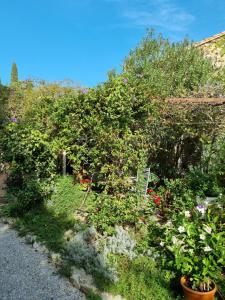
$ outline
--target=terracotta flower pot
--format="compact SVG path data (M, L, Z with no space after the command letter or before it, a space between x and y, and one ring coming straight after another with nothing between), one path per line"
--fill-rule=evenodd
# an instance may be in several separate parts
M215 284L214 287L211 291L207 292L203 292L195 291L190 288L186 285L186 278L184 277L182 277L180 281L181 284L183 289L184 295L187 300L214 300L214 297L217 289Z

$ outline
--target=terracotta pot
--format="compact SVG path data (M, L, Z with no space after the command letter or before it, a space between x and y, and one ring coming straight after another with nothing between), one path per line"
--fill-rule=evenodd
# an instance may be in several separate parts
M180 281L181 284L183 289L184 295L187 300L214 300L214 297L217 289L215 283L213 290L212 290L208 292L203 292L195 291L190 288L186 285L186 278L184 277L182 277Z

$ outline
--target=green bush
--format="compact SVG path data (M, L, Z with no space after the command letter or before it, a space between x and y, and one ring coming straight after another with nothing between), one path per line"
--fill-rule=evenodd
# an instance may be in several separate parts
M164 183L163 187L158 190L162 193L163 200L164 198L163 205L164 212L167 212L168 214L176 212L179 213L180 211L192 209L196 204L195 196L193 192L188 185L187 182L186 178L180 179L181 178L178 178L174 179L164 179Z
M24 209L24 204L23 207L24 214L17 219L16 226L21 233L23 235L30 232L34 233L40 241L44 243L48 248L56 252L63 251L66 243L64 236L65 232L70 229L74 230L74 227L82 228L86 226L81 224L81 222L75 218L76 212L83 200L85 193L79 189L79 186L74 184L74 180L73 176L67 176L65 177L58 177L54 186L54 191L48 199L44 198L41 205L32 204L29 211ZM7 213L10 214L13 205L14 212L18 213L18 207L14 207L17 201L14 195L13 199L9 199L10 204L6 206ZM43 200L42 194L37 202L38 204L42 198ZM87 200L91 199L91 195Z
M120 294L128 300L172 300L179 299L171 292L170 285L170 280L166 279L165 273L157 268L153 260L147 257L142 256L131 261L125 258L121 258L118 266L119 272L119 280L117 284L111 285L107 285L107 283L103 281L99 278L98 283L99 287L104 290L104 289L109 290L112 294L116 295Z
M217 196L222 192L222 188L220 185L215 172L205 172L202 170L197 166L195 167L191 167L188 172L187 177L187 181L190 188L191 189L192 189L194 193L200 196Z
M223 224L221 224L222 218L212 214L210 210L201 205L191 212L185 211L184 213L174 214L171 224L164 224L161 227L161 234L151 238L158 240L158 247L160 254L159 259L162 263L164 267L176 272L177 276L184 276L188 279L189 285L192 289L200 291L206 291L211 290L212 286L211 280L216 281L221 275L225 261L225 253L224 249L225 245L225 228Z
M23 181L21 186L15 190L10 192L14 197L13 201L9 204L7 210L8 214L15 216L16 215L21 215L28 211L30 209L42 203L44 199L44 192L43 187L34 175L31 175L28 177L23 178Z
M67 165L75 176L84 169L88 177L93 179L93 184L100 193L91 207L89 221L94 223L99 229L104 230L117 224L134 224L138 221L142 204L141 200L132 192L137 188L130 178L135 176L141 164L143 168L150 163L157 167L154 171L162 178L169 174L181 175L194 160L178 163L184 155L187 161L188 152L185 146L190 144L194 153L201 154L202 137L206 135L210 138L212 130L209 124L202 126L195 124L203 120L210 120L212 111L198 110L181 110L175 106L168 105L164 98L176 96L182 97L192 95L198 91L199 86L219 80L217 73L211 62L203 57L202 53L187 41L176 43L171 43L167 40L148 31L147 36L143 39L136 49L132 51L125 60L123 71L119 74L111 72L106 82L94 88L68 90L56 85L47 86L19 83L14 94L22 97L22 102L17 105L12 96L13 110L18 111L18 118L15 123L12 119L4 129L5 135L3 140L5 159L16 171L11 177L9 186L21 191L25 177L35 174L38 183L44 184L45 196L49 195L52 190L52 182L60 169L62 151L67 151ZM169 202L170 208L192 202L187 189L182 196L178 195L178 181L169 186L173 199ZM197 187L190 184L195 189L204 189L198 182ZM27 103L23 111L20 104ZM144 155L145 165L141 163Z
M101 195L96 195L95 200L92 201L89 206L89 214L88 218L90 223L94 224L100 231L111 231L115 225L135 225L138 221L141 214L141 201L145 201L134 193L123 195L121 197L117 196L112 196L105 193L99 194Z

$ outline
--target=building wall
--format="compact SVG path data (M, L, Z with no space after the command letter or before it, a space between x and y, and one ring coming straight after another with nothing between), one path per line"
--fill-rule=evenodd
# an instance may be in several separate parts
M217 68L225 67L225 36L222 36L222 37L215 40L213 40L198 46L199 47L203 49L205 56L210 58L213 62Z

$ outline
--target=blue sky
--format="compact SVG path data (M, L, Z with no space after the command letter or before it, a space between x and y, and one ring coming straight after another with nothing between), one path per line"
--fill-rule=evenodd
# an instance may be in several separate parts
M9 0L5 1L0 0L0 77L4 83L9 82L11 65L14 60L18 66L20 79L37 78L53 81L71 78L76 83L86 86L93 86L106 79L108 71L114 67L119 69L125 56L128 55L130 49L134 48L145 34L147 27L152 28L174 41L182 40L186 36L196 41L225 30L225 0L219 0L104 0Z

